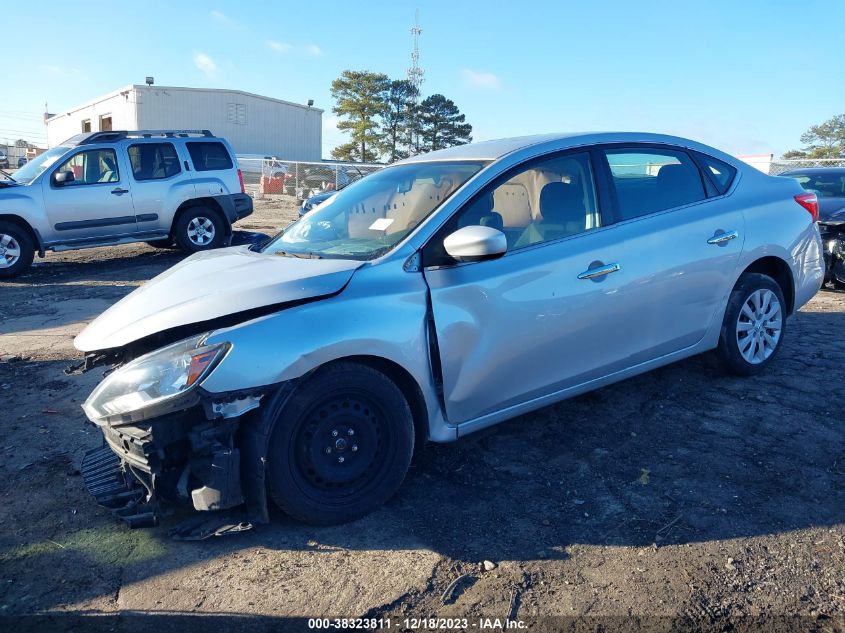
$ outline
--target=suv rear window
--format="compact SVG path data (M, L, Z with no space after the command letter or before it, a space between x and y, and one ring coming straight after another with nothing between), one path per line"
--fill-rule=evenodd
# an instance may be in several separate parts
M233 162L228 152L223 144L218 142L188 142L186 144L196 171L227 170L233 168Z
M146 143L133 145L128 148L128 153L135 180L140 181L169 178L180 172L179 159L174 146L170 143Z
M697 154L705 169L709 174L719 194L723 194L729 189L737 170L732 166L724 162L709 156L702 154Z

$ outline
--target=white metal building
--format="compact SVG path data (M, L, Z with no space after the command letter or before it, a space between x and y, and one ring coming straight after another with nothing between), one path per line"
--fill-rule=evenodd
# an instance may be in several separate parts
M273 155L286 160L321 161L322 110L317 108L236 90L138 85L129 85L83 105L46 119L48 145L52 147L74 135L87 131L155 129L207 129L229 141L237 154Z

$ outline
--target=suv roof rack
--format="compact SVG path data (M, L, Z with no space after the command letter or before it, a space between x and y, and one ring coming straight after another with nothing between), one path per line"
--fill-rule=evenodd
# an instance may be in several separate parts
M175 137L201 136L206 137L213 137L213 134L208 129L184 129L182 130L122 130L102 131L86 134L79 135L73 139L77 145L81 145L95 143L114 142L128 138Z

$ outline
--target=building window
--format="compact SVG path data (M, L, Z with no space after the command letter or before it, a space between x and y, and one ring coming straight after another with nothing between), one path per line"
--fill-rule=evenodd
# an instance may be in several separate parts
M133 145L128 148L128 154L132 168L134 180L141 181L169 178L181 172L179 159L174 146L170 143L146 143Z
M84 133L90 133L91 131L91 121L90 119L86 119L81 121L81 132Z
M110 113L106 115L100 115L100 122L99 131L112 131L112 117Z

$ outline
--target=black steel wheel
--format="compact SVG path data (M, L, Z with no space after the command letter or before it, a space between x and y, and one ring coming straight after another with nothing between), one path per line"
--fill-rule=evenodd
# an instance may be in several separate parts
M408 469L414 447L414 429L411 411L401 391L388 377L372 368L354 363L337 363L319 371L298 388L278 415L270 444L268 471L270 494L276 504L294 518L313 524L334 524L353 520L380 506L398 489Z

